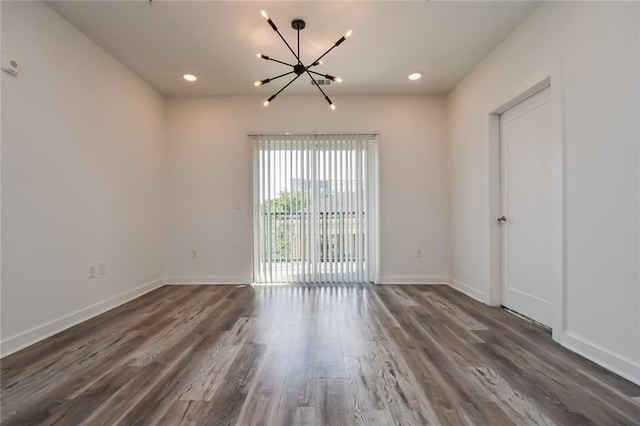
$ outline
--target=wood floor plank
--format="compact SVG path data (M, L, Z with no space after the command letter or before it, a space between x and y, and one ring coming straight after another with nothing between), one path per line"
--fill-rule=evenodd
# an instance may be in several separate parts
M463 405L473 405L473 407L465 407L466 413L471 413L475 411L483 413L482 418L474 417L467 418L472 425L482 425L491 426L495 425L508 426L515 426L521 424L515 423L495 402L480 402L476 403L464 402Z
M262 358L265 351L265 346L260 344L246 343L238 354L226 375L220 387L212 397L211 402L204 415L204 424L218 424L223 425L236 423L243 407Z
M346 378L346 365L342 350L339 341L336 341L336 343L325 347L316 348L315 352L314 369L313 377L317 379Z
M275 345L269 345L254 379L239 417L238 423L245 425L276 424L279 405L281 399L283 387L288 367L289 358L291 349L290 345L273 344Z
M346 379L319 379L316 381L315 404L320 414L319 423L325 425L335 425L346 426L355 425L357 419L352 410L353 405L349 393Z
M126 424L183 425L393 425L635 425L640 424L640 387L555 344L548 331L497 308L487 307L445 286L390 286L320 284L305 286L165 286L1 360L0 422L4 425L99 425Z
M459 306L440 296L439 292L431 291L424 291L416 290L430 305L436 308L441 312L445 313L451 320L468 330L488 330L487 326L472 316Z
M402 351L402 355L397 356L401 349L393 341L386 342L372 342L370 347L369 363L366 367L376 372L377 381L373 383L384 397L394 424L427 425L434 425L441 424L439 417L434 405L438 402L428 398L430 391L437 391L436 387L428 387L429 392L423 392L418 378L420 373L412 370L407 359L409 354L407 351Z
M507 415L513 422L519 425L532 425L551 426L555 423L549 419L532 400L527 399L516 390L493 370L487 367L471 367L466 369L466 371L488 389L494 395L496 403Z
M232 330L223 332L223 336L209 351L200 364L197 372L192 380L186 383L178 398L183 401L210 401L213 396L218 390L222 384L223 380L230 368L252 331L255 324L255 319L244 318L240 318Z
M393 423L393 418L383 395L379 384L377 375L369 368L369 360L364 357L347 357L346 360L348 388L354 403L353 410L356 424L363 425L387 425Z
M426 312L415 312L415 318L419 325L447 354L451 358L460 366L478 366L483 364L482 357L475 351L473 343L479 343L476 339L468 338L466 333L462 332L457 333L453 332L435 317Z
M555 423L568 425L572 424L591 425L596 424L573 405L573 401L568 401L553 393L545 382L541 380L535 374L527 374L527 371L519 367L508 359L498 353L490 345L486 344L478 344L480 351L485 355L489 367L503 377L507 378L510 385L515 387L526 399L536 401L541 411Z
M307 343L307 338L313 336L313 332L316 328L313 324L315 320L301 320L294 345L292 346L287 366L287 371L281 397L279 404L277 418L277 424L296 424L295 417L300 414L299 408L308 407L312 404L313 395L315 390L315 346ZM304 339L299 339L304 335Z
M485 390L477 386L472 382L465 380L465 376L460 368L456 368L455 352L444 347L449 339L445 338L442 332L439 337L443 340L438 340L436 335L430 334L428 321L424 324L415 316L408 316L400 319L400 323L407 332L416 340L418 348L414 353L422 359L421 364L425 366L435 380L441 383L443 392L449 395L449 398L460 403L464 402L470 403L463 406L471 409L475 407L474 402L488 402L489 395ZM474 411L469 414L477 419L482 417L482 412ZM469 355L474 361L479 362L480 355ZM471 349L467 352L472 353Z
M175 401L164 414L157 424L162 425L196 426L203 423L203 415L207 408L209 403L202 401Z
M314 426L317 424L316 419L316 411L317 411L315 407L300 407L296 409L294 420L293 423L277 423L282 425L294 424L298 426Z

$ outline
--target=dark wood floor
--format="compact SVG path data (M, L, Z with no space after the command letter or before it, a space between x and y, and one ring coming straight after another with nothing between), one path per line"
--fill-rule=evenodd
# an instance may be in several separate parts
M553 343L547 331L496 308L489 308L444 286L318 286L308 287L192 286L166 286L2 360L2 424L37 424L98 425L131 424L175 425L182 424L341 425L514 424L612 425L640 423L640 388Z

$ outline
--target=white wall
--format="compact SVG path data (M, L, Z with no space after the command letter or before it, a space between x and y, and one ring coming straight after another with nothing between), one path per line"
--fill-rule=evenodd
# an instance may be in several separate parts
M565 210L566 328L560 335L563 344L640 383L639 242L639 98L639 5L635 3L606 3L569 2L543 4L531 15L457 86L448 98L449 172L451 191L451 275L457 285L482 299L487 300L490 282L488 254L490 250L489 228L493 218L489 216L489 113L525 90L563 67L562 78L558 82L564 92L563 119L565 131Z
M152 89L41 2L2 2L2 49L19 60L19 75L15 78L2 73L2 345L2 352L7 353L157 286L163 273L164 217L164 100ZM87 279L88 265L100 261L106 262L106 275Z
M379 131L381 220L381 273L383 282L444 282L447 270L447 218L445 176L445 127L444 102L441 97L335 97L336 111L332 112L321 96L288 97L280 96L268 109L262 106L263 97L234 97L178 98L167 100L167 116L169 211L169 238L166 274L172 282L249 282L251 270L251 146L247 132L364 131ZM199 249L200 259L191 259L192 248ZM425 257L417 259L414 252L420 247ZM235 203L240 202L240 210L235 210Z

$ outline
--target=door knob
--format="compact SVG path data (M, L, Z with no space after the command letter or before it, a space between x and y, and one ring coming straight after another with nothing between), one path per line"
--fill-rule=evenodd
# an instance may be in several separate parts
M507 222L507 219L504 215L498 218L497 219L498 223L503 223Z

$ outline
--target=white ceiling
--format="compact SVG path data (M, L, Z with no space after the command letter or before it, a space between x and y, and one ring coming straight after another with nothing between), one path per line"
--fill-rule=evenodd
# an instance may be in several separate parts
M286 66L258 59L255 54L259 52L289 63L294 62L292 55L259 13L265 9L295 50L296 33L291 27L291 19L304 18L307 27L301 31L301 60L309 63L330 47L350 28L354 35L329 54L317 70L342 77L345 83L332 85L326 89L330 95L381 94L423 94L446 93L523 20L540 2L519 2L335 1L285 1L275 2L219 1L134 1L54 1L47 4L76 27L166 96L195 95L270 95L287 82L287 77L260 88L254 87L252 82L289 71ZM308 94L316 91L307 76L302 76L285 92L289 94ZM190 84L182 80L181 75L186 72L197 74L199 81ZM425 77L415 82L407 80L408 73L421 70Z

